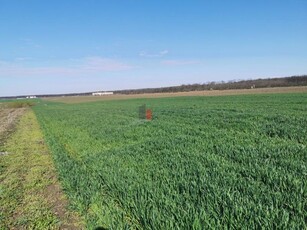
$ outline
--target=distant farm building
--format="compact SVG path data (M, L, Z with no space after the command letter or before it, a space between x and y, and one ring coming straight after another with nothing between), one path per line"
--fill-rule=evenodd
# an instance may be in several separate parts
M94 96L102 96L109 95L113 95L113 92L95 92L91 94Z
M34 98L38 98L35 96L28 96L25 98L33 99Z

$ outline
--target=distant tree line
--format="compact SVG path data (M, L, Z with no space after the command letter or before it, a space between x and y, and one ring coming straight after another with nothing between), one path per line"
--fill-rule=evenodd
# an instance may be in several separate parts
M307 75L303 75L301 76L295 76L280 78L259 79L253 80L230 81L228 82L210 82L202 84L191 84L176 86L156 88L131 89L114 91L114 93L119 94L131 94L154 93L178 92L198 91L207 90L216 90L239 89L263 88L275 87L279 87L302 86L307 86Z
M279 78L258 79L254 80L246 80L222 82L214 82L214 81L202 84L191 84L176 86L153 88L133 89L121 90L113 91L114 94L133 94L156 93L181 92L211 90L243 89L260 88L279 87L302 86L307 86L307 75L302 75L300 76L295 76ZM84 93L80 93L58 94L53 94L35 95L38 97L49 97L72 96L87 96L92 95L93 92L86 92ZM26 96L0 97L0 99L7 99L26 98Z

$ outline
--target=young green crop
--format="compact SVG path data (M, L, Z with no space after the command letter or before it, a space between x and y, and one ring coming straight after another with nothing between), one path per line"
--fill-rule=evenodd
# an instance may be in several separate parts
M220 228L281 228L302 229L306 228L307 192L306 178L307 172L307 94L278 94L274 95L261 95L214 97L189 97L154 99L141 99L114 101L69 105L57 103L42 103L34 108L45 134L46 139L53 153L61 181L74 208L87 218L88 229L100 226L115 229L135 228L140 229L197 229ZM153 111L153 120L149 122L138 119L138 107L146 103Z

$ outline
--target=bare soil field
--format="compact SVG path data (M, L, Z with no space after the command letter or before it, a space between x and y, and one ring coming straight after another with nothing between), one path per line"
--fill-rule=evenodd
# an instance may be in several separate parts
M285 87L267 88L245 89L227 90L193 91L188 92L168 93L162 93L140 94L133 94L129 95L123 94L108 95L102 96L76 96L58 97L54 97L46 98L45 100L58 102L69 103L73 103L92 102L96 101L119 100L123 99L142 98L161 98L166 97L189 96L218 96L229 95L252 94L260 94L283 93L307 93L307 86L300 87Z

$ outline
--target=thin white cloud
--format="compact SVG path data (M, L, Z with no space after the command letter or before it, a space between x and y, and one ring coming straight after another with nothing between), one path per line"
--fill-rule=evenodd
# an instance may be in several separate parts
M33 42L33 40L29 38L20 38L19 40L23 42Z
M190 65L199 64L200 62L201 61L193 60L163 60L161 63L161 64L171 66L175 66Z
M168 54L169 51L168 50L164 50L160 52L160 55L164 56L164 55Z
M125 63L123 63L113 59L110 59L98 57L89 57L84 60L84 64L81 66L81 70L88 71L117 71L128 70L133 68L132 66Z
M135 67L117 60L99 57L88 57L83 59L73 60L69 60L67 65L57 66L31 66L27 65L26 61L20 61L16 59L14 62L5 62L0 60L0 76L32 76L65 75L77 75L84 74L82 75L90 74L94 74L113 71L122 71L129 70Z
M33 58L25 57L18 57L14 59L16 60L14 61L27 61L32 59Z
M32 39L28 38L21 38L19 39L21 42L22 43L20 48L29 48L29 47L33 48L38 49L42 48L43 46Z
M0 67L3 66L7 66L9 63L6 61L0 60Z
M157 57L162 57L168 54L170 52L167 50L163 50L158 53L149 53L145 51L141 51L139 54L139 56L144 57L152 58Z

